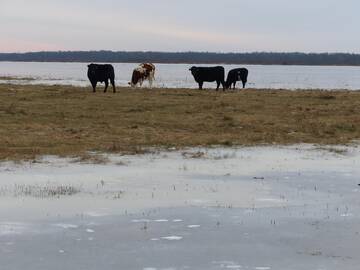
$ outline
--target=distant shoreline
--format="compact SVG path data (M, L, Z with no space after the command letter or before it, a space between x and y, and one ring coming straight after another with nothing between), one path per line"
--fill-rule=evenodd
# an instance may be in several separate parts
M194 62L159 62L153 61L150 63L157 64L182 65L188 64L189 65L241 65L246 66L244 65L253 66L302 66L317 67L315 66L322 67L360 67L360 65L334 64L330 65L326 64L319 65L321 64L316 65L306 64L264 64L242 63L226 63L216 62L212 63ZM0 63L78 63L82 64L93 63L99 63L122 64L138 64L147 61L130 62L126 62L98 61L30 61L16 60L10 61L4 60L0 60Z
M45 52L9 53L0 53L0 62L49 62L72 63L106 62L109 63L134 63L149 62L161 64L223 64L246 65L287 65L291 66L295 65L308 66L360 66L360 54L342 53L298 53L300 52L288 53L258 52L248 53L224 53L202 52L153 52L101 51L60 51L56 52L52 51Z

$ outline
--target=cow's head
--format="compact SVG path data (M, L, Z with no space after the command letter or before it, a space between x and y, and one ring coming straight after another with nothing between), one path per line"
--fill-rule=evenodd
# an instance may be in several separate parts
M88 73L93 74L95 74L97 69L97 66L94 64L89 64L88 67Z
M129 84L131 87L135 87L142 79L143 81L145 74L146 76L146 71L145 69L141 67L137 67L137 68L133 70L132 79L131 77L131 82L129 82Z
M145 69L149 72L154 71L155 71L155 66L151 63L143 63L138 66Z
M225 81L225 89L227 89L231 88L231 81L230 83L227 79L227 81Z
M198 72L198 68L194 66L189 69L191 72L193 76L197 76L196 75Z

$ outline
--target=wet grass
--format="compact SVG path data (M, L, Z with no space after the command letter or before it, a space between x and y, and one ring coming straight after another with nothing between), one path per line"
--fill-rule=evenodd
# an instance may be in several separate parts
M21 80L28 81L32 81L36 80L35 78L31 77L20 77L4 76L0 76L0 81L23 81Z
M222 146L312 143L323 145L330 144L346 144L360 138L360 93L347 91L320 91L250 90L231 92L202 91L185 89L152 89L132 90L128 88L118 88L117 94L99 92L92 94L90 88L63 86L51 86L13 85L1 84L0 89L0 160L9 159L13 160L32 159L39 155L79 156L89 160L88 151L95 151L115 153L146 153L150 148L180 148L188 146Z
M43 198L58 198L62 196L72 196L77 194L81 191L81 187L77 187L70 185L66 185L44 184L43 185L37 184L16 184L12 186L5 186L0 188L0 196L26 197Z

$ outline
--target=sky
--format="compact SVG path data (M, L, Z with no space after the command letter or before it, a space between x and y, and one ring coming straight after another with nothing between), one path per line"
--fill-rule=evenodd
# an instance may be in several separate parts
M267 51L278 52L339 52L360 53L359 15L360 5L359 0L209 0L56 0L0 0L0 52L56 51L63 50L103 50L126 51L182 51L241 52Z

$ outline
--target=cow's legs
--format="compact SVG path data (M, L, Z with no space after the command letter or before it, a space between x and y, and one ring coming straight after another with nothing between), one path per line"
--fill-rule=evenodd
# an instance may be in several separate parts
M199 83L199 90L202 90L203 88L203 82L199 82L198 85Z
M243 85L243 88L247 87L246 86L246 81L242 81Z
M93 92L96 92L96 88L97 82L91 82L93 88Z
M150 76L150 78L152 82L155 81L155 71L151 71Z
M233 84L233 88L235 91L236 84L236 80Z
M226 88L225 82L223 81L215 81L217 82L217 86L216 90L218 91L221 83L221 86L222 84L223 90L224 92Z
M153 79L151 76L149 79L149 85L151 89L153 84Z
M110 81L113 88L113 93L117 92L116 91L115 83L114 78L111 78Z
M108 86L109 84L108 80L105 80L105 86L104 93L108 92L107 91Z
M216 91L218 91L220 86L220 81L216 81L217 85Z

